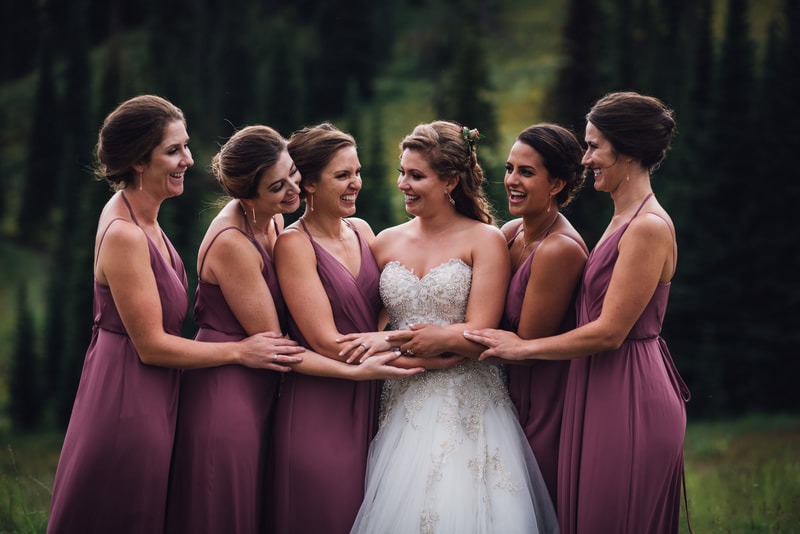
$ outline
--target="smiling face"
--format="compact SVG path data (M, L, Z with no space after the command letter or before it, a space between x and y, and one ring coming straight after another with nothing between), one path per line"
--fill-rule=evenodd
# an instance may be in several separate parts
M141 175L139 184L141 188L149 193L162 198L167 198L182 194L184 186L184 173L194 163L188 143L189 138L183 121L177 120L167 124L163 138L160 144L153 149L148 163L133 165L134 170Z
M404 195L406 211L410 214L417 216L427 212L435 213L450 206L445 191L451 191L455 185L452 180L445 180L432 170L426 157L418 150L406 149L402 152L398 180L398 187Z
M265 171L259 183L255 198L248 201L253 203L257 212L264 215L261 219L265 220L278 213L290 213L296 211L300 204L300 200L298 194L300 190L299 185L301 176L287 150L283 149L275 165Z
M506 171L504 182L509 201L509 212L514 216L519 217L546 212L548 207L558 209L555 205L554 195L563 187L563 180L554 179L546 168L541 154L525 142L516 141L512 147L506 165Z
M621 164L619 156L614 149L611 143L591 122L587 122L585 137L587 148L580 164L590 167L594 177L594 188L599 191L613 192L626 177L625 166Z
M347 146L338 150L320 173L319 178L315 183L306 186L307 193L313 196L313 203L314 209L340 217L346 217L354 215L356 210L356 199L362 185L361 176L361 167L355 146Z

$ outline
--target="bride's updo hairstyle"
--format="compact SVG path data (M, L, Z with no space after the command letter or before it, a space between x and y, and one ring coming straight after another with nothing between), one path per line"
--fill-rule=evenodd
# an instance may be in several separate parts
M586 116L587 121L593 124L609 141L616 152L640 160L643 167L653 172L665 156L670 146L676 124L672 116L673 112L656 98L632 92L619 92L608 94L597 101Z
M313 127L304 128L293 133L288 141L288 151L301 175L300 190L300 197L306 199L306 193L304 185L317 183L323 170L333 158L340 149L348 147L356 147L355 139L350 135L339 130L332 125L326 122Z
M133 164L150 162L153 150L163 141L167 126L174 121L180 121L186 124L183 112L177 107L165 99L154 95L141 95L125 101L107 116L100 131L96 151L95 175L100 179L104 179L110 183L114 192L124 189L133 182L137 173L133 170Z
M542 159L544 166L552 178L563 180L566 185L556 194L555 199L559 208L563 208L573 200L585 181L584 167L581 163L583 154L582 147L574 134L564 127L554 124L543 123L531 126L522 131L517 138L518 142L523 143L538 152Z
M229 196L236 199L251 199L256 198L259 185L265 173L277 163L287 146L287 141L276 131L268 126L260 125L246 127L236 132L221 148L212 161L211 170Z
M400 144L401 150L418 150L426 159L432 170L444 178L456 175L459 179L458 183L451 193L457 212L490 225L493 221L490 207L482 188L483 178L483 171L477 160L477 130L467 130L467 136L464 135L465 128L449 121L436 121L431 123L418 125Z

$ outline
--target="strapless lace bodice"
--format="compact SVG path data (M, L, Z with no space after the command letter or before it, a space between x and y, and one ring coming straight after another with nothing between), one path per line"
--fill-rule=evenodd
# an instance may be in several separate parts
M396 260L385 265L380 280L380 294L388 313L392 329L406 329L409 324L434 324L439 326L463 322L470 293L472 274L472 268L460 259L451 259L428 272L424 277L420 278Z

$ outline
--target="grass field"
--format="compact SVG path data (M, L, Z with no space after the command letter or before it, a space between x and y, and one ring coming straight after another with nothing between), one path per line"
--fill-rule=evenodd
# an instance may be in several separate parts
M687 430L685 451L687 488L692 529L695 534L718 533L800 533L800 415L753 415L742 418L713 421L691 421ZM63 436L57 433L20 436L14 435L0 437L0 533L44 533L58 453ZM688 532L683 510L681 532Z

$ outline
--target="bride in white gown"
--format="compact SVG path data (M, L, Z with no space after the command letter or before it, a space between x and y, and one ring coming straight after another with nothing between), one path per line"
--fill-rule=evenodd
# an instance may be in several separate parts
M406 209L415 218L383 232L375 239L373 251L381 269L380 292L394 332L351 334L340 339L352 362L397 346L403 352L395 364L410 367L424 366L432 370L404 379L384 382L379 430L370 447L364 500L351 532L372 534L435 533L530 533L558 531L555 513L534 457L514 411L500 366L453 355L478 355L484 347L467 341L460 332L478 325L497 326L501 317L510 270L505 240L492 221L481 189L482 173L475 154L476 132L448 122L439 121L418 127L403 142L399 186L405 197Z

